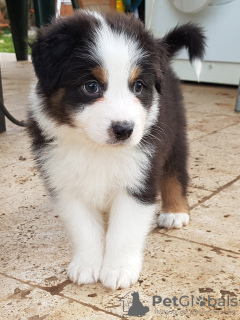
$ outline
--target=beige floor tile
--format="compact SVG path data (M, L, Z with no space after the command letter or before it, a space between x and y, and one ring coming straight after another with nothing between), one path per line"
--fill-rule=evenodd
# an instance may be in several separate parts
M210 102L199 105L192 109L194 111L203 113L203 115L208 114L212 114L212 116L216 115L220 115L233 116L239 121L239 113L235 112L236 99L237 95L236 93L236 97L225 97L220 99L216 99L211 101Z
M214 191L234 179L240 173L239 166L240 144L237 139L233 139L231 134L227 133L224 129L213 134L206 136L194 141L190 144L190 159L189 163L191 182L191 186Z
M34 166L33 162L25 160L26 161L19 160L20 156L25 157L25 154L18 152L20 153L16 153L16 158L12 158L15 162L8 166L6 166L1 170L0 183L0 200L2 197L3 201L8 197L19 195L18 196L24 194L31 193L32 189L35 189L39 180L37 170Z
M33 287L13 279L0 275L1 284L5 290L0 287L0 319L3 320L9 319L10 320L35 320L39 319L54 320L63 320L104 319L118 319L118 317L101 311L77 302L72 301L67 298L48 292L39 288Z
M30 55L28 61L16 61L16 55L12 53L13 54L5 53L1 52L0 55L2 74L3 80L4 78L3 87L5 84L5 79L10 81L14 80L18 80L18 82L16 85L20 83L21 85L22 81L27 81L31 80L34 76L33 71L33 67L30 61L31 60Z
M214 90L209 90L208 86L200 84L183 83L182 85L184 101L186 108L189 109L195 108L195 107L211 101L215 98L216 98L216 94Z
M68 302L68 298L63 298L57 295L52 295L48 292L35 287L33 287L13 279L0 275L1 285L5 290L1 292L0 307L0 320L16 320L43 319L51 313L57 306L62 305Z
M195 111L195 108L187 111L188 131L188 135L189 141L193 141L200 138L208 135L215 132L240 122L240 116L236 115L237 114L232 115L218 114L220 115L215 114L199 112L200 111Z
M119 319L118 315L116 315L109 313L103 312L99 310L98 311L96 307L89 307L73 301L73 302L64 304L59 307L55 308L55 310L50 314L46 316L45 320L77 320L89 320L87 319L96 320L104 320Z
M222 132L224 134L228 135L229 139L230 140L234 142L235 140L238 143L239 142L238 146L236 148L237 150L240 143L238 139L239 138L240 126L240 117L238 123L236 123L236 124L223 129ZM240 116L240 113L239 114Z
M62 224L58 216L52 212L49 204L45 197L35 191L35 195L32 193L30 198L26 198L25 203L15 197L9 198L9 202L5 207L10 207L11 202L14 198L17 203L13 205L13 210L6 208L0 216L0 241L3 245L0 248L1 261L0 268L0 272L32 284L40 285L45 287L54 286L67 280L66 273L66 269L67 265L70 261L71 256L69 243Z
M208 200L196 207L191 212L191 221L189 226L184 230L177 230L161 231L161 232L193 241L200 243L204 243L208 245L214 246L240 254L240 238L239 234L240 226L240 211L239 207L240 203L240 179L234 183L216 194Z
M21 134L26 130L22 128L24 127L18 126L17 126L11 122L7 119L6 120L6 129L8 134L10 135L14 135L17 134L15 135ZM18 120L22 120L21 117L20 119L16 119ZM11 111L11 109L8 110Z
M12 116L19 121L26 121L27 115L27 109L26 111L27 106L23 106L23 107L13 110L13 109L10 109L14 111L11 112ZM25 131L24 129L23 131Z
M153 296L156 295L165 298L171 298L175 296L179 299L185 295L190 297L194 295L194 301L198 296L203 296L207 299L209 295L217 300L228 295L231 297L237 297L239 292L240 279L236 271L239 267L239 255L232 253L230 258L227 252L219 252L212 247L204 246L200 244L192 243L182 239L177 239L167 235L161 234L157 228L148 238L142 272L138 282L129 289L123 290L112 291L102 288L100 284L96 284L81 286L71 284L64 287L62 294L66 297L73 298L79 301L102 308L116 314L123 315L123 308L121 299L127 295L129 300L129 292L137 291L143 304L149 307L149 313L142 319L151 319L156 311L153 305ZM165 307L161 304L156 307L159 312L165 309L174 309ZM188 311L201 309L195 304ZM235 310L232 308L221 308L221 310ZM186 309L180 305L179 310ZM205 311L211 309L206 306Z
M188 201L190 208L197 205L199 202L203 201L203 199L210 196L212 192L210 191L205 190L197 188L191 187L189 187L188 189L187 198L188 196Z
M19 159L18 154L23 156L24 154L26 159L32 158L32 155L30 154L29 143L26 139L26 135L23 135L19 134L19 136L11 134L8 131L8 134L2 133L0 136L0 151L2 154L1 160L8 160ZM1 163L1 168L2 166L2 161Z
M3 92L4 96L3 96L6 107L8 107L8 101L11 101L13 109L10 110L15 110L18 105L19 107L19 102L18 100L19 96L21 97L23 102L24 102L23 106L25 106L29 103L28 100L28 94L30 90L30 86L31 80L29 79L24 79L20 82L18 81L17 83L16 79L12 79L10 76L10 79L6 79L6 75L4 73Z
M27 108L28 104L29 104L28 99L28 94L26 97L26 93L24 94L19 94L16 96L13 95L4 97L4 103L5 107L9 110L11 110L11 114L16 118L19 114L18 110L23 108ZM27 83L27 84L25 87L25 92L27 87L28 89L29 87L29 83ZM24 111L23 115L25 113Z
M31 291L33 290L33 287L32 287L27 284L25 284L0 274L0 280L1 284L0 289L0 302L1 302L8 299L8 297L13 295L16 288L18 287L18 289L22 291L26 290Z
M184 100L187 109L191 109L193 108L197 110L201 111L203 106L213 102L213 107L212 112L217 114L222 111L223 113L227 112L228 114L230 110L232 113L235 107L235 103L237 96L237 88L229 86L218 86L202 84L188 83L184 83L182 84ZM206 108L204 112L208 112Z

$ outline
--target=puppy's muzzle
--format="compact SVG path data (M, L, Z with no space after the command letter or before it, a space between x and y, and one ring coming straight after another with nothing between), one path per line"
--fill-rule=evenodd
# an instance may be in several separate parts
M132 122L113 122L111 128L113 132L114 136L117 139L115 140L122 141L126 140L132 135L133 131L134 125Z

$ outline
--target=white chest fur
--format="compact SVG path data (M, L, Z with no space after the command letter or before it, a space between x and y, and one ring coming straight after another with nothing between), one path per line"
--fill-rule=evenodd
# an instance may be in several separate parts
M100 146L91 145L67 144L49 146L41 156L43 163L43 169L46 174L49 185L56 190L58 195L62 192L69 194L69 197L79 197L89 205L99 210L104 211L108 209L112 199L118 190L125 188L129 188L137 192L144 188L143 179L149 168L149 157L138 147L122 147Z

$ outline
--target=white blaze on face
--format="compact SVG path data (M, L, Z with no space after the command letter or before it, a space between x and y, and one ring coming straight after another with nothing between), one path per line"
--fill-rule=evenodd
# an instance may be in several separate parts
M96 42L96 46L92 47L91 50L101 64L106 73L107 89L101 98L91 105L86 107L82 113L78 115L79 124L90 139L100 144L105 144L110 140L109 132L113 122L130 122L134 124L133 132L131 136L126 142L130 145L135 145L140 141L143 135L147 114L140 101L136 97L129 87L129 79L132 71L136 65L139 59L143 57L143 53L137 48L137 44L123 33L117 33L112 31L100 14L99 19L101 22L101 27L96 32L95 38Z

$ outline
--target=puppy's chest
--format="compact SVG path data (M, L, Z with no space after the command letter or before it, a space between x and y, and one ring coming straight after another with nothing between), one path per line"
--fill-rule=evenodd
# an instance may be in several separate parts
M54 188L58 194L62 192L69 193L69 196L81 197L86 202L98 209L103 211L108 209L114 197L119 190L128 188L137 192L144 187L144 178L149 166L149 159L144 153L137 149L117 148L113 149L109 148L91 148L65 147L55 146L46 153L44 164L44 170L47 174L47 178L50 186Z

